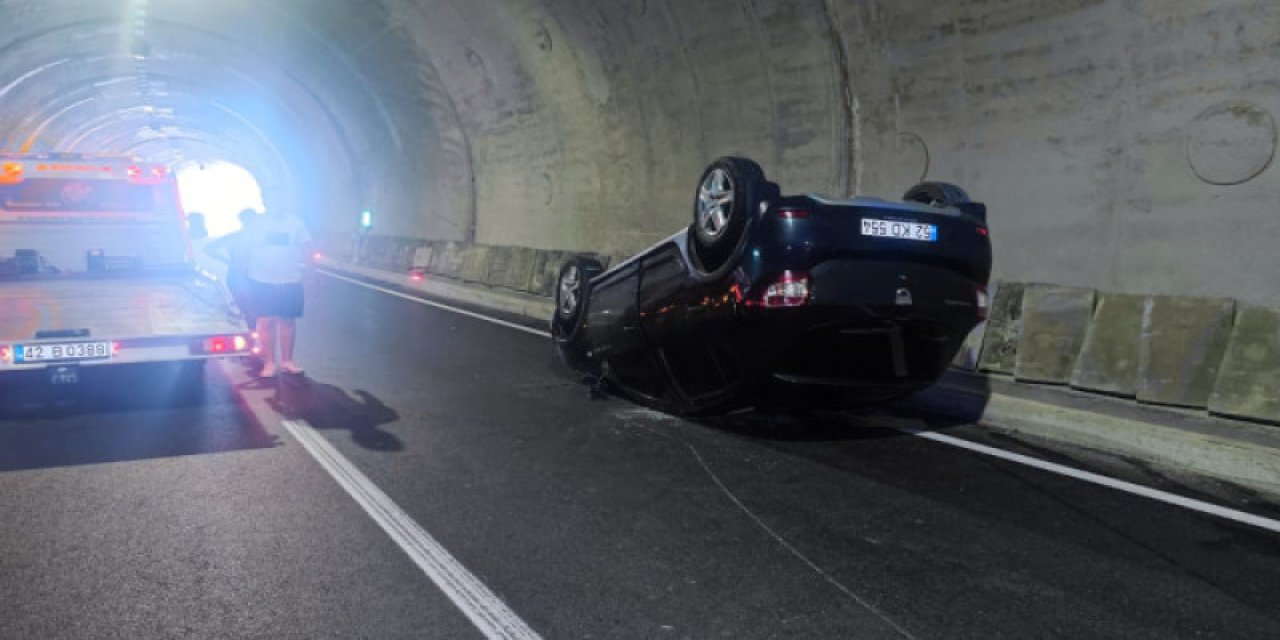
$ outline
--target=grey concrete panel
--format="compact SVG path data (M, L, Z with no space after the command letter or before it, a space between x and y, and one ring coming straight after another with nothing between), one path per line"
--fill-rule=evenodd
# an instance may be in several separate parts
M489 257L492 247L481 245L472 245L464 248L462 252L462 259L458 278L465 282L488 283Z
M488 247L484 258L486 263L481 282L491 286L501 286L508 273L512 259L513 247L503 246Z
M1280 423L1280 309L1245 306L1239 309L1228 348L1209 402L1209 409L1215 413Z
M462 265L464 244L450 241L433 243L432 260L428 270L434 274L451 278L459 278Z
M1068 383L1084 340L1094 310L1095 292L1089 289L1048 285L1037 285L1027 288L1023 298L1022 333L1019 340L1016 357L1015 377L1022 381L1064 384Z
M979 369L996 373L1011 374L1015 371L1017 348L1022 330L1022 307L1024 294L1027 284L1012 282L1000 282L992 298L988 321L985 324L983 344L979 362Z
M1071 386L1081 389L1131 397L1136 395L1141 341L1143 334L1143 322L1148 298L1139 295L1108 293L1099 293L1097 304L1071 378Z
M429 268L433 255L434 243L428 243L424 242L415 248L411 261L410 268L416 270L425 270Z
M1231 299L1186 298L1169 296L1152 296L1145 314L1140 356L1140 371L1137 396L1139 401L1201 408L1207 406L1231 335L1235 304Z
M531 276L535 254L535 250L522 247L490 247L488 254L489 264L485 282L490 285L515 290L520 290L525 287Z

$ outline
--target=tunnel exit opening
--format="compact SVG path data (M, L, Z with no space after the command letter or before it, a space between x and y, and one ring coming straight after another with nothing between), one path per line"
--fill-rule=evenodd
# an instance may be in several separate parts
M207 163L193 162L177 167L177 178L183 206L188 213L203 213L210 236L218 237L239 229L238 213L245 208L251 208L260 212L264 210L261 186L252 173L237 164L222 161Z

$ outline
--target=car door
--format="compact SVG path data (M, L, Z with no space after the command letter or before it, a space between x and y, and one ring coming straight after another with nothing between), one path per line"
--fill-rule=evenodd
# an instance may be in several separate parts
M671 244L654 251L643 260L638 297L638 305L646 336L654 352L654 363L674 387L687 405L696 406L724 391L729 384L724 368L712 349L708 333L714 331L715 318L722 310L715 307L718 301L709 297L707 286L697 284L691 276L684 257L675 245Z
M666 384L659 371L654 367L642 327L637 302L637 295L640 279L640 262L636 261L608 275L604 280L593 284L588 310L587 328L594 353L591 358L599 361L612 380L632 390L658 399L665 392Z

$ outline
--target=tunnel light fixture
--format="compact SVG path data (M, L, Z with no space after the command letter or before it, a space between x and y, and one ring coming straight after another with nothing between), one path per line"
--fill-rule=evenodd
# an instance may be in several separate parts
M360 227L365 230L370 229L373 225L373 214L371 210L365 210L361 212L360 219Z

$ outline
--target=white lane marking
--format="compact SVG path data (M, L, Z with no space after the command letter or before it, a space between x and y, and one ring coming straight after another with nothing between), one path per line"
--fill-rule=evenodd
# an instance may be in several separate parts
M1137 495L1276 532L1280 532L1280 521L1267 518L1189 498L1128 482L984 445L934 432L914 430L903 430L909 434L936 442L984 454ZM544 337L551 337L549 333L446 305L425 300L321 270L326 275L413 301L463 314L468 316L506 326Z
M536 640L541 637L475 576L459 563L452 555L307 423L300 420L286 420L281 423L304 448L347 492L467 617L484 636L489 639Z
M547 331L534 328L488 316L461 308L411 295L337 274L324 269L317 269L318 272L329 277L374 290L417 303L449 311L473 318L543 337L550 338L551 334Z
M908 430L906 432L922 438L1032 467L1126 492L1275 532L1280 533L1280 521L1274 520L1148 487L1081 470L935 432Z

